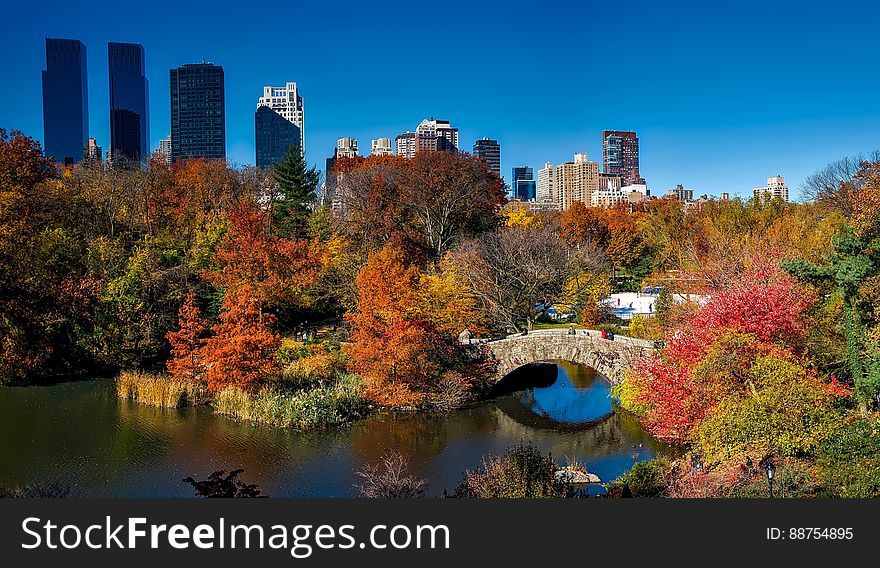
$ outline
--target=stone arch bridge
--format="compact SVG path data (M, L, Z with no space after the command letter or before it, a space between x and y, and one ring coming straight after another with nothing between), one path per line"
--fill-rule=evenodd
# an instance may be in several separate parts
M518 368L533 363L557 360L563 360L585 365L591 367L608 378L612 384L619 384L623 379L624 372L636 359L655 350L654 342L621 336L616 336L612 339L602 339L600 331L577 329L574 335L568 329L534 330L526 335L517 334L496 340L485 340L464 338L462 343L483 344L489 351L489 356L497 361L495 377L496 383Z

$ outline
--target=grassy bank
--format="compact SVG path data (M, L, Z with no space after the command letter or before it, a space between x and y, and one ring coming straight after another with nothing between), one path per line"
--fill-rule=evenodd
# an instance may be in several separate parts
M349 374L340 374L331 382L321 383L306 389L284 392L272 387L265 387L254 394L235 387L226 388L217 395L213 403L216 412L238 419L280 427L289 427L305 429L317 428L344 424L362 416L367 408L361 393L360 382L356 376Z
M197 382L172 380L165 376L136 371L122 371L117 379L117 393L120 398L134 400L140 403L158 407L173 408L205 404L210 399L204 384Z

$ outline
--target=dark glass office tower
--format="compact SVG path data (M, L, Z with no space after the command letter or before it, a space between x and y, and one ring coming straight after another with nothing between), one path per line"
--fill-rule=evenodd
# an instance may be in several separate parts
M172 162L188 158L225 159L225 113L224 72L221 66L208 63L186 64L170 71L171 135L171 154Z
M535 197L535 187L533 169L528 166L519 166L512 169L512 177L511 190L513 199L527 201Z
M86 46L78 40L46 38L46 69L42 73L44 133L44 150L46 155L54 158L56 162L71 165L83 159L88 137L88 94Z
M291 146L300 146L301 136L299 127L283 117L274 110L266 106L259 106L255 113L256 165L261 168L269 167L281 161L285 156Z
M138 163L149 158L148 146L149 142L149 119L148 82L145 76L144 48L138 44L110 42L108 46L111 142L110 143L110 159L117 165L128 163Z
M501 169L500 160L500 146L497 140L488 138L484 138L475 142L473 148L473 155L481 157L485 160L488 166L489 170L500 176Z

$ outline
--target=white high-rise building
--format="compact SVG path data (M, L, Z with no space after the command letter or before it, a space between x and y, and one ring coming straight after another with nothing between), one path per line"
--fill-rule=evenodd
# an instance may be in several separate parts
M339 138L337 143L336 156L338 158L356 158L358 155L358 141L353 138Z
M371 156L389 156L393 155L392 147L390 138L381 138L372 140L371 149Z
M269 107L281 116L299 128L300 132L300 150L302 155L305 156L304 133L304 115L303 100L299 93L295 82L289 82L283 87L263 86L263 96L258 99L257 108L264 106Z
M549 201L554 200L554 177L553 179L554 169L552 163L547 162L544 167L538 171L537 178L537 201Z
M789 199L789 189L785 183L783 176L779 175L767 179L767 185L763 187L754 188L753 193L755 198L760 201L765 202L777 197L787 202Z
M171 163L171 137L170 135L165 138L160 140L158 152L169 166Z

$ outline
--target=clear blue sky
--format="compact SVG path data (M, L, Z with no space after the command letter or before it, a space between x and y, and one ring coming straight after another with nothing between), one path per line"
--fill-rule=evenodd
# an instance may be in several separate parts
M77 2L51 0L40 2L16 2L4 6L4 29L0 39L0 126L42 138L41 71L45 66L44 37L80 38L88 47L91 134L106 148L109 136L106 45L109 40L144 44L150 90L152 148L169 132L168 68L206 58L226 69L227 155L238 163L254 163L253 111L263 85L297 81L305 100L307 161L321 166L340 136L354 136L368 153L371 138L392 137L429 116L448 119L460 129L460 147L469 151L475 138L496 137L502 144L502 172L509 180L511 167L569 160L574 152L586 152L600 161L602 129L637 130L641 140L641 171L655 194L681 183L701 193L746 193L772 175L783 174L793 189L809 174L832 159L880 147L880 43L876 41L880 9L869 2L755 1L713 2L642 1L442 2L299 1L253 2Z

